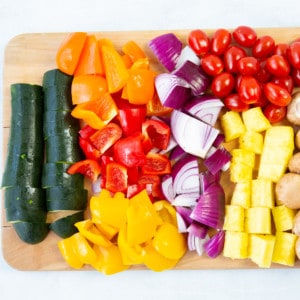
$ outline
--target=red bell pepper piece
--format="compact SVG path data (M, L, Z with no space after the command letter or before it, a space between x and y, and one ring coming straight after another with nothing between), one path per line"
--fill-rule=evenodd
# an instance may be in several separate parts
M146 156L146 163L141 167L142 173L143 174L152 174L157 175L170 174L171 172L171 164L167 156L157 153L152 152L148 152Z
M105 188L114 193L117 192L125 192L127 188L128 184L127 183L127 169L125 166L115 162L111 162L107 164L106 169L106 179Z
M93 134L98 130L94 128L93 128L89 125L88 124L86 125L80 129L79 133L80 137L81 137L88 140L92 134Z
M108 163L114 162L114 160L112 156L104 155L102 155L100 159L101 173L101 188L105 188L106 184L106 168Z
M101 155L100 151L95 148L90 142L90 141L85 139L80 136L79 137L79 143L80 147L82 150L84 154L87 159L98 160L100 160L99 159Z
M80 161L79 161L73 164L68 168L67 173L71 175L78 173L82 174L94 182L97 180L101 172L101 168L99 164L96 160L88 159Z

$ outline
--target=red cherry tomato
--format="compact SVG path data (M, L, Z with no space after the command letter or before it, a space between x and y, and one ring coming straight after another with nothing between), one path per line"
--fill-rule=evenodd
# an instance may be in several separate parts
M231 42L231 34L228 30L221 28L222 29L218 29L215 31L211 40L211 46L210 51L211 53L219 56L223 54L227 49L229 46Z
M224 105L229 109L233 111L240 112L245 111L249 109L249 105L242 101L241 100L238 94L234 93L235 94L231 94L226 97L225 97L224 101Z
M266 69L273 75L279 77L285 77L289 75L290 71L290 66L288 61L283 56L279 55L273 55L266 59Z
M263 112L267 119L272 123L276 123L281 121L285 118L287 111L287 107L285 106L279 106L272 103L270 103L264 108Z
M291 75L293 79L294 86L299 87L300 85L300 69L297 69L293 68L291 74Z
M237 62L237 66L239 71L242 75L249 75L251 76L255 74L259 71L260 67L259 61L256 58L247 56L242 58Z
M259 58L264 58L272 54L274 50L275 46L275 42L273 38L270 36L266 35L257 39L252 49L252 53L254 57Z
M274 54L281 55L285 57L287 56L287 50L289 46L287 43L278 43L277 45L276 43L274 50Z
M233 32L233 34L232 34L236 42L240 45L244 47L252 47L256 41L257 39L257 35L255 30L248 26L238 26Z
M299 69L300 69L300 41L295 41L289 45L289 47L287 51L287 56L289 61L294 68Z
M286 89L287 89L288 92L291 93L293 92L294 84L292 76L288 76L286 77L273 77L271 81L280 86Z
M261 107L261 108L265 107L268 103L270 103L268 99L266 97L263 92L263 84L261 84L261 96L259 100L255 103L252 105L255 107Z
M265 83L271 80L271 75L266 68L266 60L264 59L261 60L260 61L260 67L258 71L255 75L255 78L261 83Z
M214 77L211 86L212 91L216 97L223 98L227 96L231 93L233 89L235 84L235 80L232 74L228 72L224 72Z
M246 52L243 48L236 46L232 46L226 50L224 54L224 65L227 72L236 73L238 72L237 62L242 58L246 56Z
M199 29L195 29L190 32L188 38L188 44L197 55L202 56L206 54L209 50L210 46L210 42L209 38L205 32Z
M202 69L205 70L203 71L209 75L214 76L215 76L219 74L223 71L224 67L223 61L222 60L219 56L212 54L207 54L202 58L201 63Z
M264 93L268 100L272 103L279 106L286 106L290 103L291 99L291 94L284 88L272 82L269 82L264 85Z
M250 76L243 76L240 81L240 83L238 89L238 94L241 100L242 101L247 104L253 104L259 101L261 96L261 89L260 85L256 79L254 77Z

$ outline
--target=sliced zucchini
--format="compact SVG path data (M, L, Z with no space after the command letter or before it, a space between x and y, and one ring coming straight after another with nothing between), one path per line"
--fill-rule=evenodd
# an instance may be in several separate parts
M53 69L44 73L43 80L43 84L42 84L44 89L48 87L60 85L58 86L67 86L71 88L72 80L73 80L73 76L68 75L64 73L57 69Z

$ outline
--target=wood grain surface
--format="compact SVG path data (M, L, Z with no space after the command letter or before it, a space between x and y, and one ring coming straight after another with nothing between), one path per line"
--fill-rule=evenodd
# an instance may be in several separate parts
M46 71L55 68L55 58L56 50L68 33L61 33L44 33L24 34L14 37L8 44L5 51L3 78L3 156L5 162L9 133L11 109L10 106L10 84L20 82L36 84L41 84L43 75ZM19 270L71 270L62 258L57 247L57 242L61 239L51 232L44 241L36 245L30 245L26 244L19 239L11 225L6 222L4 209L2 200L1 208L2 218L2 247L3 255L8 264ZM192 270L201 269L251 269L258 267L248 259L240 260L233 260L222 257L222 255L215 259L211 259L206 256L199 257L195 252L190 252L185 255L183 259L179 262L175 269L188 269ZM157 70L163 70L151 53L147 46L149 40L168 31L132 31L128 32L92 32L99 38L110 38L119 51L123 44L129 40L134 40L144 49L146 53L151 59L151 67ZM262 28L256 29L259 36L266 35L270 35L274 38L276 42L289 42L300 37L300 27L298 28ZM232 193L232 184L229 183L228 174L224 174L222 178L225 188L227 202ZM185 43L190 30L171 30ZM283 266L273 264L271 268L283 268ZM144 266L135 266L131 269L144 269ZM300 267L299 260L295 265L296 268ZM204 30L208 33L212 33L214 30ZM91 270L88 266L83 270Z

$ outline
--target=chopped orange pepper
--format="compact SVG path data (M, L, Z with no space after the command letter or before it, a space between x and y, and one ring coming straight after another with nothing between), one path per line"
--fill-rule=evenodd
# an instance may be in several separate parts
M76 68L87 36L87 32L73 32L67 36L58 49L56 56L56 64L59 70L69 75L73 75Z
M125 54L121 56L123 57L122 58L127 69L129 69L133 64L133 63L129 55Z
M150 68L150 64L149 59L145 57L146 58L140 58L137 60L132 64L131 69L148 69Z
M97 100L79 104L72 110L71 115L75 118L81 119L83 120L94 129L101 129L113 119L118 113L118 109L113 99L109 93L104 93L106 94L101 95Z
M71 89L72 97L72 102L74 105L92 101L97 100L104 94L107 92L107 83L105 78L99 75L82 75L78 76L74 76Z
M74 76L83 75L89 75L93 74L94 75L104 75L104 69L102 64L98 47L98 43L96 38L95 35L87 35L87 37L77 66L74 73Z
M150 116L163 116L168 115L172 112L172 108L166 107L162 105L160 100L156 92L155 91L153 98L146 104L147 108L147 115Z
M102 53L102 59L104 66L105 74L108 86L108 90L111 94L119 91L123 88L126 83L129 76L128 70L123 60L121 55L118 53L114 47L103 44L100 53Z
M128 55L131 59L133 63L134 62L141 58L145 58L146 56L144 52L138 45L135 41L131 40L129 41L123 45L122 49L124 53Z
M94 245L93 249L97 255L97 259L94 264L91 265L97 270L101 272L106 275L109 275L117 273L126 270L129 266L124 264L122 260L122 257L118 246L117 246L113 244L112 245L108 247L104 247L100 245Z

